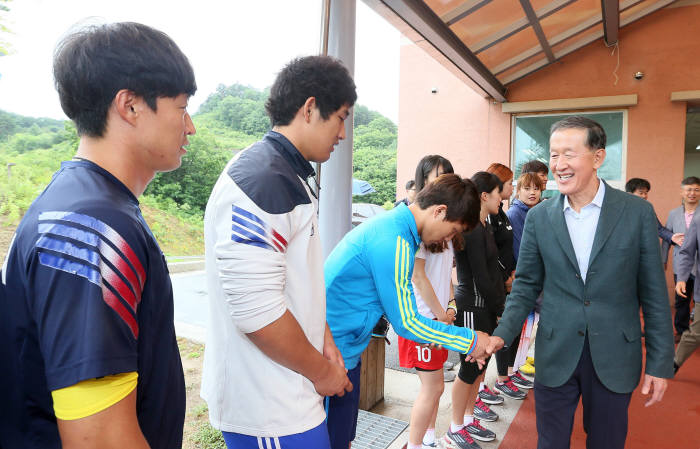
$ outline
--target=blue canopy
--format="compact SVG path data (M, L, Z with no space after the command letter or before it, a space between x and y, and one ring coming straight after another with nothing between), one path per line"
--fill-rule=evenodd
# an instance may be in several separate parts
M363 195L376 192L374 188L366 181L360 180L353 178L352 181L352 195Z

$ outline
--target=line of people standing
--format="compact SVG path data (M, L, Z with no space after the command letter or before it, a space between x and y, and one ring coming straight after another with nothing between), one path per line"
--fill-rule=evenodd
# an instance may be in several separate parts
M513 342L541 294L541 339L538 345L536 391L537 428L540 448L568 447L575 408L582 395L590 448L623 448L630 395L639 382L642 367L640 303L644 314L647 352L642 393L651 395L648 405L660 400L672 374L670 314L659 299L665 296L662 266L658 257L657 222L650 204L607 186L595 173L605 160L605 134L600 125L580 116L556 122L550 136L550 165L562 195L528 212L518 250L518 262L509 299L504 300L514 264L500 260L511 240L493 235L489 228L508 229L499 207L504 183L512 182L512 174L498 166L467 179L435 168L436 178L422 187L411 204L402 204L348 232L323 263L318 233L317 198L307 182L314 172L310 162L325 162L345 133L345 122L357 98L354 81L342 63L331 57L308 56L293 60L278 73L265 106L273 127L261 140L235 156L221 174L209 200L204 221L210 316L201 395L208 403L210 423L220 430L229 449L348 449L356 433L362 356L378 318L384 314L418 360L434 357L425 345L438 345L462 354L454 416L444 441L454 447L475 449L474 437L495 438L479 421L480 380L489 356ZM0 444L6 448L180 448L185 410L185 383L174 329L172 287L164 257L140 212L138 199L156 173L177 169L195 127L187 111L188 98L196 91L194 72L187 58L166 34L137 23L117 23L77 29L65 36L54 54L54 75L63 111L75 122L80 140L75 159L65 162L41 195L33 202L18 227L2 271L0 297L3 367L0 373ZM461 235L467 242L456 254L459 285L455 291L458 326L448 325L453 315L439 298L436 305L427 289L422 297L437 320L418 309L411 281L420 247L446 250ZM697 255L696 216L679 254L688 256L678 277L678 292L685 294L689 262ZM423 441L434 414L434 405L422 414ZM634 288L610 291L617 283Z

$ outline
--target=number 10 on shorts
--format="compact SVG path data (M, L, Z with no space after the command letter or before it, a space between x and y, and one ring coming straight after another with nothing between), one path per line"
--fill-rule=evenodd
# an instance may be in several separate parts
M416 345L417 358L419 362L430 362L432 353L431 349L428 347L421 347L420 345Z

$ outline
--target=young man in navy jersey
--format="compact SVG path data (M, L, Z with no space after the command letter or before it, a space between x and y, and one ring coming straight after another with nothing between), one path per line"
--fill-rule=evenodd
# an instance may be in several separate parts
M207 205L204 222L207 280L210 299L210 316L205 354L201 396L208 402L211 425L221 430L229 449L326 449L330 446L321 396L341 394L352 389L342 359L327 325L322 253L318 229L317 200L307 181L315 173L310 163L328 161L336 143L345 138L345 122L356 99L355 85L347 69L336 59L324 56L309 56L293 60L281 70L272 86L266 108L273 127L263 139L237 154L225 167L214 188Z
M75 124L81 140L74 160L64 162L47 187L29 207L17 230L1 275L6 298L0 305L11 347L8 370L0 370L0 382L11 384L16 398L3 402L18 422L0 430L13 448L181 448L185 406L184 378L174 331L172 287L163 254L142 216L137 199L156 173L179 168L188 139L196 131L186 108L189 98L196 90L194 74L187 58L166 34L138 23L116 23L82 28L62 39L54 55L55 83L64 112Z

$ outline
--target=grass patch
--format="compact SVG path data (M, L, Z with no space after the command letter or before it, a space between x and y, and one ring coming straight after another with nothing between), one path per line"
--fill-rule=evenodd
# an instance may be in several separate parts
M201 353L196 351L195 351L188 353L187 357L191 359L199 358L201 355Z
M195 431L190 437L190 442L198 449L227 449L222 435L220 431L215 429L207 422L199 422Z
M208 411L208 407L206 403L202 403L192 409L191 414L193 416L196 418L201 418L206 416Z

